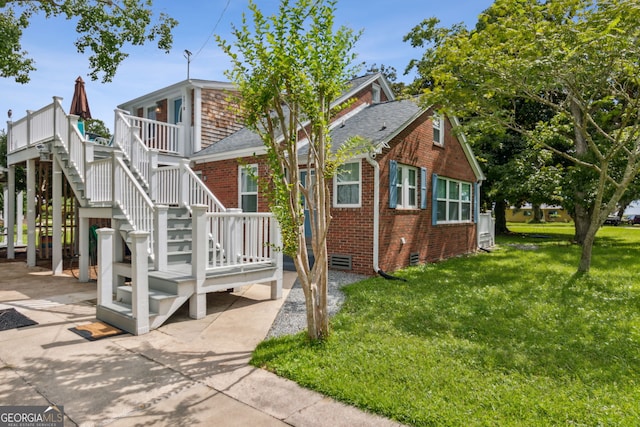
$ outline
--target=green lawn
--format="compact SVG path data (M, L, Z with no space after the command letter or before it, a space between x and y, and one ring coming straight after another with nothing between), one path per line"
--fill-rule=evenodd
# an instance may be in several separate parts
M520 234L498 239L498 250L396 272L408 283L373 278L346 287L347 300L340 313L332 321L332 337L322 344L309 344L303 334L265 341L256 351L252 362L337 399L405 423L418 426L606 425L639 425L640 412L640 227L605 227L598 233L591 274L580 277L574 275L581 249L568 243L573 233L572 225L552 224L532 226L511 224L511 230Z

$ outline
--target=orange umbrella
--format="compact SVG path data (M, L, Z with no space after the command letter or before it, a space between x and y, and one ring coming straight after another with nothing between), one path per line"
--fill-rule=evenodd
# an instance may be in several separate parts
M83 119L87 119L91 118L91 114L88 103L86 94L85 85L83 79L79 76L75 82L76 82L73 96L70 109L70 114L77 115Z

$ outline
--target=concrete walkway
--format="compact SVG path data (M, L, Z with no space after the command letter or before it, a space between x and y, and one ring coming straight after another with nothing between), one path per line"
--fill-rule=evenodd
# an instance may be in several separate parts
M213 425L220 426L393 426L398 424L337 402L263 370L248 365L252 350L266 335L284 300L271 301L269 286L255 285L243 288L237 293L209 294L207 316L200 320L189 319L186 307L161 328L143 336L122 335L91 342L70 331L72 327L95 321L96 283L80 283L72 277L53 277L49 271L37 267L28 269L23 262L0 263L0 309L14 308L40 325L0 332L0 405L63 405L66 415L65 426L129 426L142 425L165 426ZM295 273L285 272L285 298L295 279Z

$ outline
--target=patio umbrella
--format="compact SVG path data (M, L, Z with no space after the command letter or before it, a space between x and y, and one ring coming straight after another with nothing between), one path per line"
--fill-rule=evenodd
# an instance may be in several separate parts
M77 115L83 119L87 119L91 118L91 114L88 102L86 93L85 86L83 79L79 76L75 82L76 82L73 96L70 109L70 114Z

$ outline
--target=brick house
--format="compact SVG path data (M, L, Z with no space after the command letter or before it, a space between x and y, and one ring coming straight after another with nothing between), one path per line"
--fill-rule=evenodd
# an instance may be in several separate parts
M334 105L351 99L352 103L333 120L331 134L335 149L349 138L357 135L369 139L375 147L374 153L357 156L343 165L334 179L331 191L332 203L332 220L328 237L328 245L330 268L370 275L380 271L392 271L413 264L437 261L448 257L475 252L478 246L477 224L479 213L479 190L484 176L464 136L456 134L457 121L437 114L432 108L424 109L412 100L395 100L384 77L378 73L353 80L349 89ZM268 211L267 198L261 194L246 169L251 167L261 176L269 176L264 158L265 148L257 135L245 128L217 141L202 143L203 149L190 155L193 168L225 206L241 208L246 211ZM304 159L306 151L304 145L298 153Z

